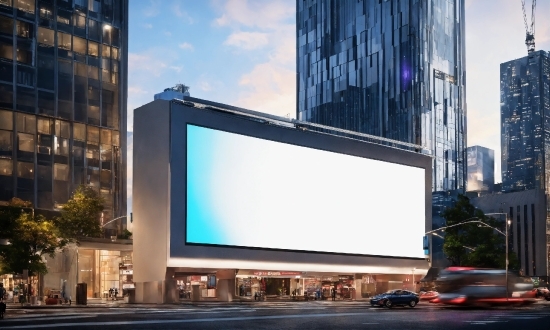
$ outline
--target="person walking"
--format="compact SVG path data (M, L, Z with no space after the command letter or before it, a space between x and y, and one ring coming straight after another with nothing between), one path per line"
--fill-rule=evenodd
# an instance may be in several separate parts
M334 288L336 287L332 288L331 297L332 297L332 301L335 301L336 299L336 288Z

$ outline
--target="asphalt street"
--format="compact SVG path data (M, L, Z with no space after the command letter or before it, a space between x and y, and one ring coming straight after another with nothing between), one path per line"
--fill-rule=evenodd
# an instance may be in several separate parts
M193 304L163 306L157 305L124 305L108 307L53 307L34 309L9 309L5 319L0 321L0 329L164 329L351 329L515 329L541 329L550 330L550 303L543 303L520 307L478 309L441 307L425 303L419 304L416 308L398 307L391 309L370 307L366 301L344 302L319 301L303 302L278 302L274 301L245 304Z

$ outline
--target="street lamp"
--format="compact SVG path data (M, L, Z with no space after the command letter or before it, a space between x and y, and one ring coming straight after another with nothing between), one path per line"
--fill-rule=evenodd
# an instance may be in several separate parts
M482 221L477 217L468 218L463 222L452 225L441 227L437 229L426 232L425 235L431 234L435 234L437 236L436 232L440 230L444 230L448 228L459 226L471 223L478 223L478 226L484 226L492 229L505 236L506 244L505 278L506 288L506 300L508 301L509 296L508 287L508 266L509 262L508 247L508 227L511 221L507 219L508 217L507 213L487 213L484 215L506 215L506 223L505 227L506 227L505 233L498 229L489 225ZM466 248L473 249L468 247L463 246ZM477 218L479 220L473 220Z

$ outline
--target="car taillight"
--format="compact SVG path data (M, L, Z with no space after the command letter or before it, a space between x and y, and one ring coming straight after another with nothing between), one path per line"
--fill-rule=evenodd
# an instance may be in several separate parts
M466 301L466 297L465 296L461 296L450 300L449 303L452 304L461 304L465 302Z

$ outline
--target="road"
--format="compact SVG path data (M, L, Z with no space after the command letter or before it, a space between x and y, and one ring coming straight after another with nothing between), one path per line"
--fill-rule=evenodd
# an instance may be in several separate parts
M261 329L448 329L513 329L546 330L550 329L550 304L544 303L522 307L481 309L445 308L423 303L414 308L397 307L392 309L370 307L367 302L335 302L327 301L297 302L274 302L243 304L207 304L161 306L157 305L121 305L117 307L85 307L81 308L63 307L52 307L36 309L9 309L5 319L0 321L0 329L77 329L81 330L101 328L106 329Z

